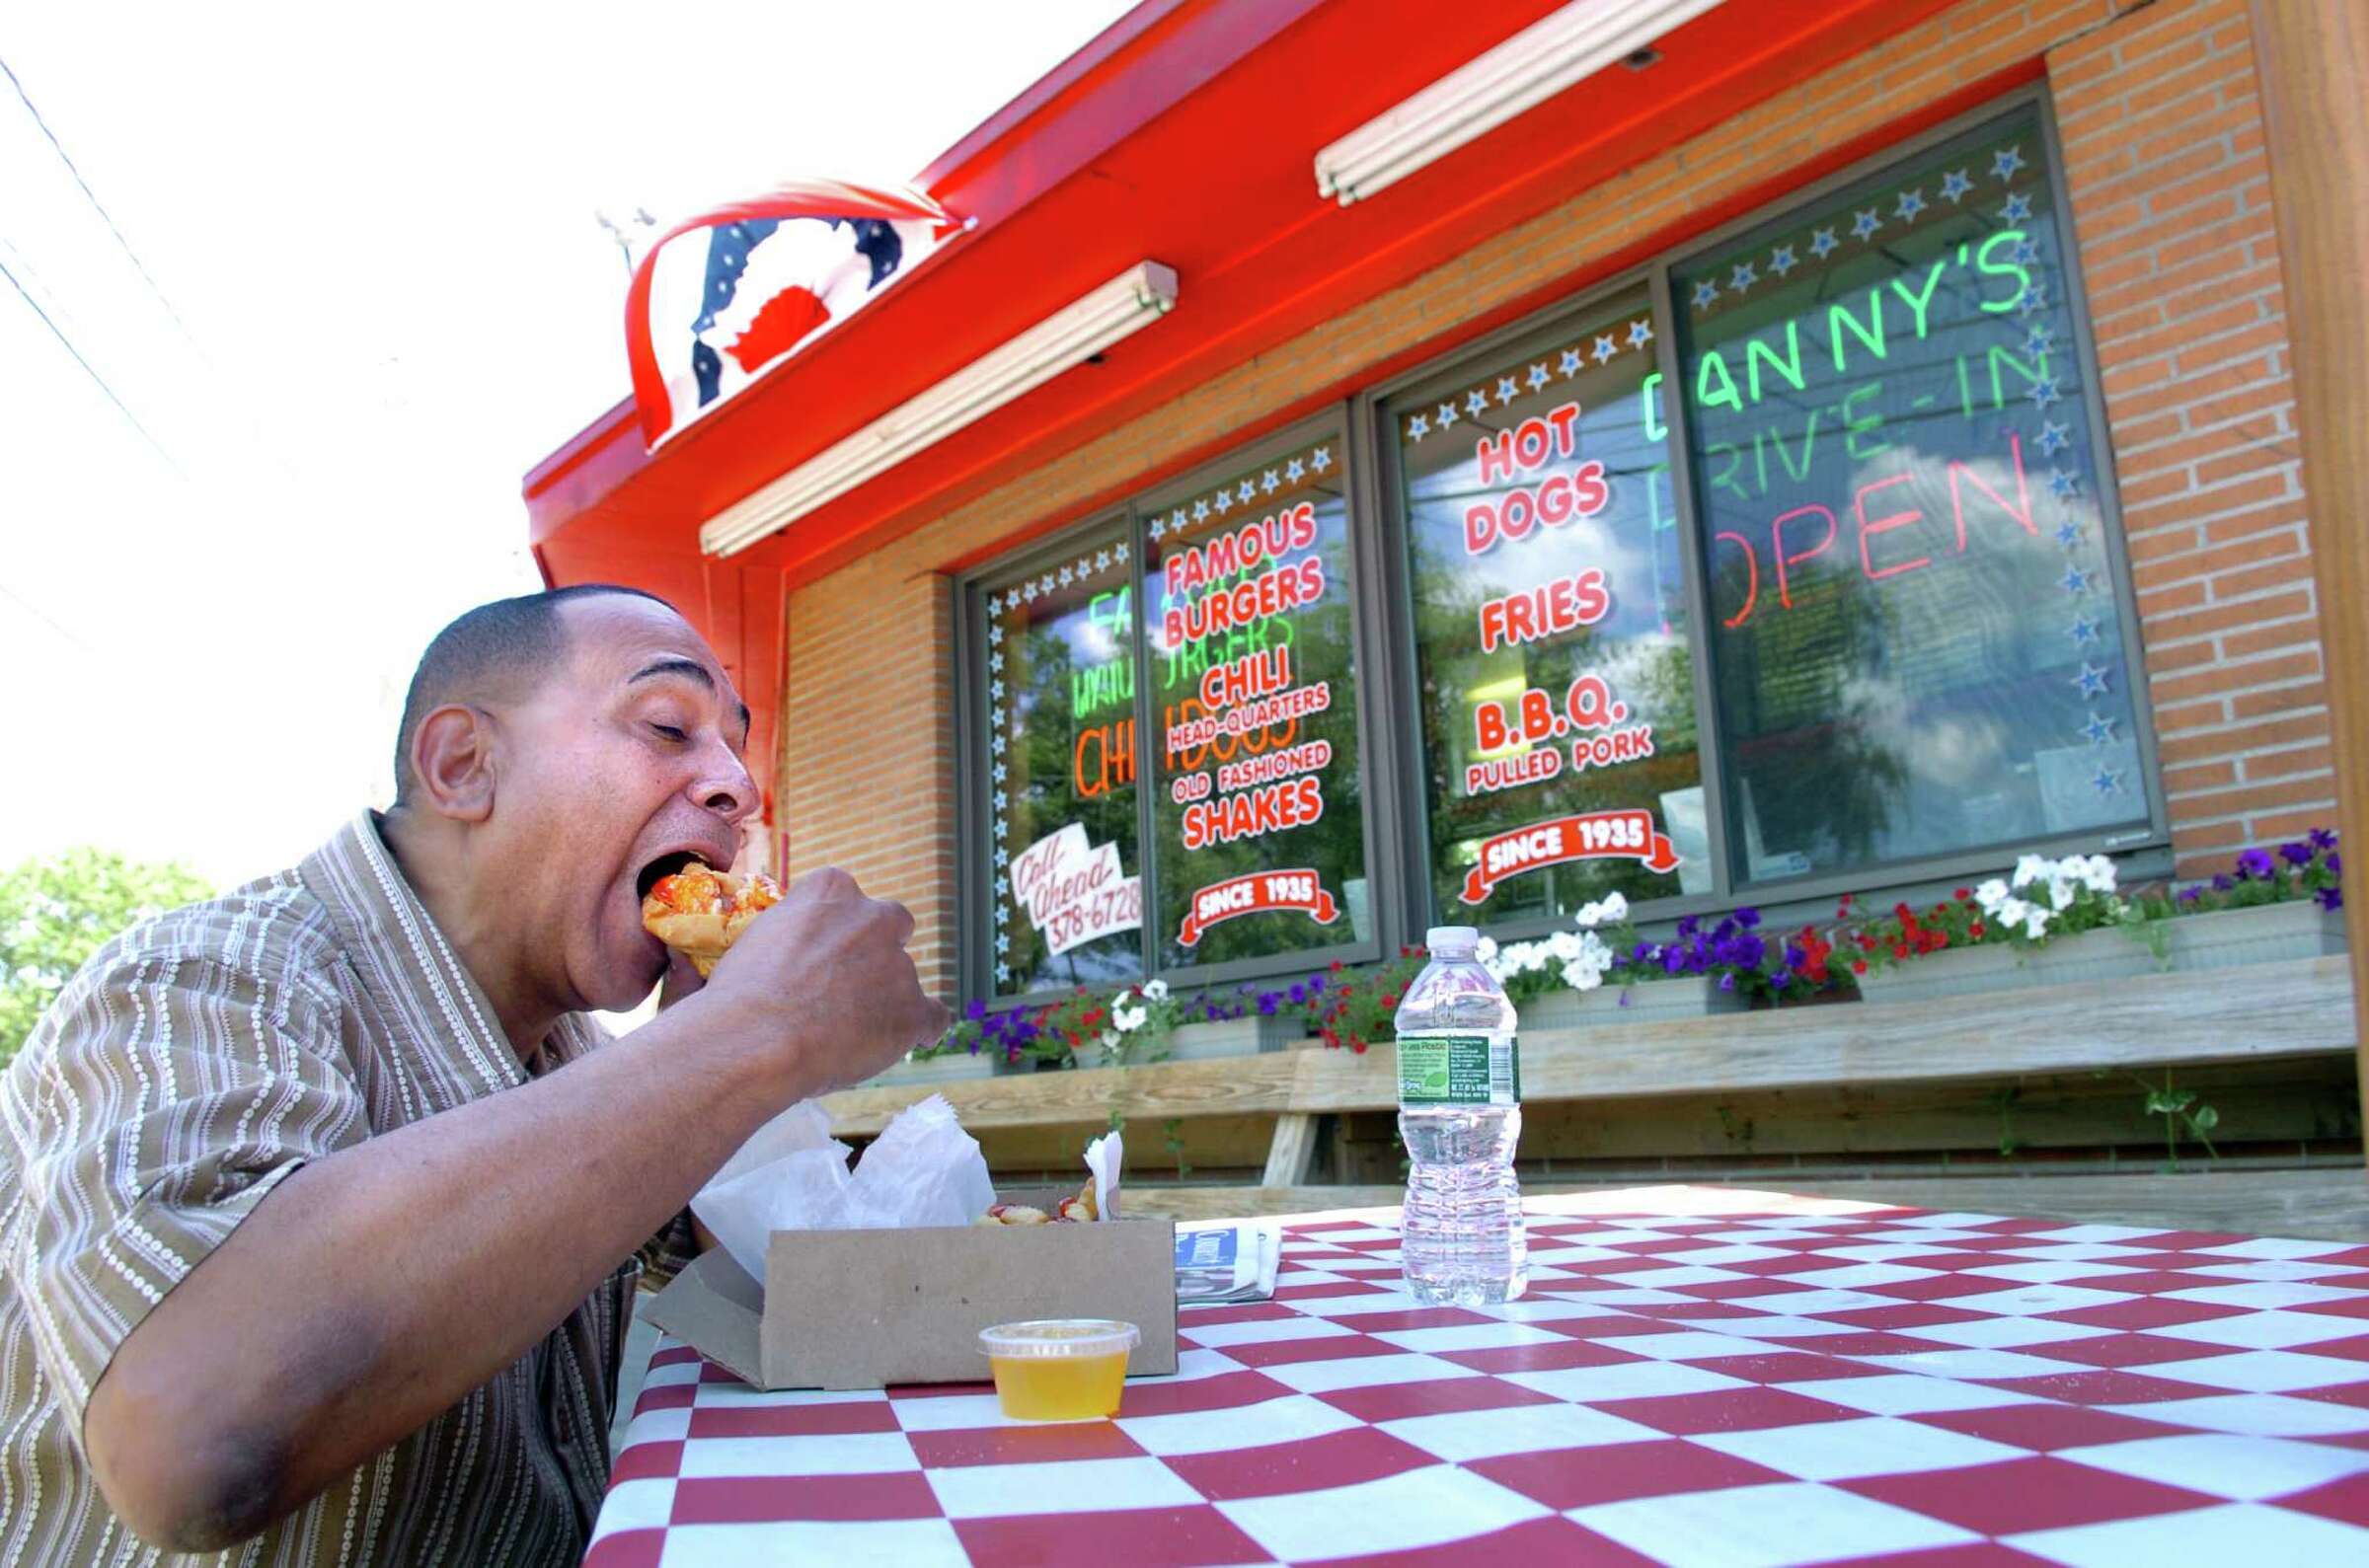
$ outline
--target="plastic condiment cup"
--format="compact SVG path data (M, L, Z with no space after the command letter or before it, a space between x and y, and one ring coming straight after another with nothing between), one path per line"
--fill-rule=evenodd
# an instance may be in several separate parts
M1129 1354L1141 1337L1135 1324L1115 1320L1075 1318L1034 1320L1000 1324L980 1330L981 1349L989 1358L1003 1415L1016 1420L1054 1421L1108 1417L1118 1412Z

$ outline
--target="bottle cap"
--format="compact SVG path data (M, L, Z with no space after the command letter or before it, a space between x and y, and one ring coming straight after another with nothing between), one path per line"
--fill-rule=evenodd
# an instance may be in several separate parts
M1126 1353L1140 1341L1137 1326L1123 1321L1096 1319L1041 1319L999 1324L980 1330L981 1349L991 1357L1037 1360L1108 1356Z
M1476 928L1465 926L1442 926L1430 928L1426 935L1426 947L1435 954L1443 950L1458 951L1470 951L1477 947L1480 933Z

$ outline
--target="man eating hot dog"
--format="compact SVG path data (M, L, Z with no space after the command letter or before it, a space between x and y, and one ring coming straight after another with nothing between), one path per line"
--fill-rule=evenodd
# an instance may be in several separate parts
M912 918L831 869L802 876L744 930L705 983L643 928L642 900L656 880L694 860L728 868L758 800L742 758L749 718L717 655L669 606L634 590L588 586L505 600L468 613L436 636L414 678L400 730L394 808L362 815L294 868L141 926L103 949L66 989L0 1082L0 1562L178 1562L243 1544L242 1563L576 1563L606 1486L613 1385L641 1258L665 1266L689 1250L685 1202L760 1123L797 1099L867 1079L945 1027L905 949ZM269 789L270 753L303 733L255 699L255 787ZM666 1005L654 1020L612 1044L586 1012L633 1008L662 980Z

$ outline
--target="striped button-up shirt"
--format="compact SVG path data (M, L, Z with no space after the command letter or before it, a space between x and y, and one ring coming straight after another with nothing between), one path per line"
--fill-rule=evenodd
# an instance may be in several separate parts
M614 1379L640 1262L632 1259L529 1354L260 1537L214 1557L159 1553L113 1517L81 1448L88 1397L125 1336L292 1170L370 1137L518 1084L597 1047L605 1035L581 1014L563 1018L532 1063L522 1063L365 814L294 869L146 924L112 942L68 985L0 1082L0 1568L92 1564L575 1564L606 1486Z

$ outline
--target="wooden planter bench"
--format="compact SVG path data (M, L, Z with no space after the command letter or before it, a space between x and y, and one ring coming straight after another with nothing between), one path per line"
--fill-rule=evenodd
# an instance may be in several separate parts
M2205 972L2171 972L1931 1003L1829 1006L1667 1021L1618 1023L1524 1036L1522 1074L1526 1102L1633 1100L1655 1096L1859 1084L1908 1083L2345 1055L2356 1049L2351 988L2345 958L2331 955ZM1131 1120L1256 1115L1275 1118L1261 1185L1295 1189L1309 1182L1319 1115L1395 1108L1396 1051L1382 1044L1362 1054L1315 1048L1222 1059L852 1089L825 1099L839 1132L860 1138L877 1133L896 1111L933 1091L944 1093L973 1130L1101 1123L1114 1107Z

